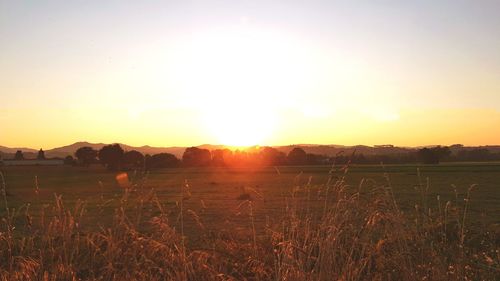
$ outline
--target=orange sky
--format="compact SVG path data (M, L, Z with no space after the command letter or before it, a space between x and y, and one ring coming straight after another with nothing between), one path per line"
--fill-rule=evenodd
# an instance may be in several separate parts
M393 144L403 146L461 143L467 145L500 144L500 4L450 1L412 3L374 4L370 1L351 3L311 1L306 2L256 1L235 5L233 1L221 1L215 6L205 1L148 3L130 2L38 3L1 2L0 10L0 145L15 147L21 146L50 148L84 140L95 142L121 142L133 145L182 146L205 144L249 145L320 144Z
M392 144L404 146L413 146L437 144L449 145L457 143L473 145L500 144L500 134L497 128L500 123L500 113L493 110L472 109L468 110L436 110L404 110L398 113L397 119L378 119L368 114L353 115L337 113L329 118L323 118L312 116L299 118L292 123L285 120L278 120L282 125L275 128L264 144L278 145L295 144L343 144L347 145L364 144L370 145L379 144ZM11 122L3 123L2 129L2 145L14 147L19 146L51 148L68 144L80 140L109 143L120 142L138 146L146 144L154 146L184 146L208 143L220 143L216 136L211 136L211 131L205 128L194 129L199 123L203 123L202 117L197 116L197 112L182 110L178 112L169 110L146 113L130 119L127 112L113 111L112 118L101 121L100 116L110 113L105 109L94 111L94 115L90 116L86 113L75 114L74 110L63 110L59 112L47 112L30 114L15 123ZM68 122L78 124L84 118L91 126L68 126ZM282 117L289 120L298 113L284 112ZM31 126L42 119L51 124L46 126ZM156 126L159 118L164 122L164 130ZM14 134L4 134L3 132L17 132Z

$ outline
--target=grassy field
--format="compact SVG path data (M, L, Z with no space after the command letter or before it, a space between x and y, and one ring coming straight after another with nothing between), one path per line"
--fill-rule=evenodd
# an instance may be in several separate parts
M219 219L228 215L228 211L234 211L241 202L241 193L249 193L259 207L255 209L265 215L281 206L282 198L290 195L294 187L306 184L317 185L325 184L330 176L339 177L343 172L330 173L332 166L305 166L303 167L272 167L255 169L239 168L182 168L153 171L146 176L140 173L129 172L129 177L132 182L141 183L141 187L148 189L154 188L159 197L169 205L174 205L179 199L181 188L187 183L190 187L193 204L203 202L207 210ZM500 163L454 163L448 164L421 166L409 165L371 166L350 166L345 178L346 184L352 188L358 188L363 179L364 189L368 190L374 185L391 185L397 201L404 209L412 208L421 201L421 189L425 190L425 202L431 206L436 206L438 194L442 202L461 200L471 186L476 185L471 195L470 210L475 221L481 220L488 224L500 222ZM101 196L108 198L121 196L123 189L116 183L116 173L110 173L98 165L90 168L74 167L5 167L1 168L5 181L10 207L17 207L30 202L32 208L54 201L54 194L62 195L65 202L69 204L78 199L86 200L89 210L93 210ZM39 194L34 194L38 185ZM193 205L192 209L200 209Z
M498 225L500 221L500 163L450 163L433 166L404 165L333 167L313 166L248 169L238 168L184 168L160 170L145 174L134 172L127 173L132 185L125 189L116 182L116 174L99 167L0 167L4 179L10 218L1 233L11 233L5 245L18 245L21 256L36 260L40 269L33 269L31 275L43 280L62 276L98 280L97 275L106 273L104 280L125 278L141 280L169 278L211 280L198 277L202 272L220 280L326 280L333 275L348 280L394 279L417 280L423 276L455 280L465 276L487 278L498 275L499 246ZM122 275L104 262L110 255L109 242L116 239L122 243L128 239L162 241L166 239L173 244L173 258L182 265L167 273L142 272L140 261ZM73 262L59 259L54 263L65 270L59 274L52 263L45 265L38 253L45 246L54 247L50 256L55 259L55 252L76 251L74 256L89 262L87 253L95 251L102 256L98 267L81 269ZM383 265L372 264L377 252L385 241L391 241L390 254L385 252ZM75 243L74 233L85 236L87 251L66 248ZM16 277L15 256L11 255L11 269L3 268L7 280L29 280ZM53 246L58 236L53 230L68 231L68 226L72 233L59 248ZM156 232L157 218L168 218L168 229ZM342 246L323 246L332 242L330 234L339 231L333 241L342 237ZM306 260L288 253L296 251L308 252ZM339 255L339 260L320 259L324 254ZM401 254L415 251L416 260L404 258ZM334 265L346 267L340 271L320 269ZM356 257L344 251L350 247L358 248ZM202 252L208 260L189 260ZM148 256L141 248L132 253L135 259L140 254ZM399 271L391 273L389 269L403 263ZM8 217L3 205L0 211L1 217ZM126 275L141 271L141 278ZM280 250L283 243L291 243L290 248ZM226 255L223 263L217 255ZM117 235L130 235L118 240ZM107 237L106 244L98 237ZM33 227L37 221L40 229ZM439 262L439 267L429 264ZM121 259L118 263L130 263ZM26 243L31 239L39 242ZM166 262L160 258L156 263Z

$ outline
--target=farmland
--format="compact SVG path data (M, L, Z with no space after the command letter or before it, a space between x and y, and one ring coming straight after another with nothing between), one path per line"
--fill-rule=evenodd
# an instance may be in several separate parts
M117 184L116 175L100 166L82 167L2 167L8 210L2 206L0 213L5 218L2 227L3 258L1 272L9 280L27 280L16 276L53 280L68 280L72 278L95 280L162 280L166 279L187 280L254 280L328 280L332 277L350 276L366 280L377 278L412 280L425 276L434 280L446 277L492 278L498 275L498 227L500 215L500 164L490 163L448 164L434 166L390 165L338 167L322 166L271 167L255 169L214 167L163 169L148 173L128 172L129 184ZM401 254L409 251L413 253L410 260Z
M139 172L128 172L130 181L140 183L142 188L149 189L153 188L164 202L172 204L178 200L181 188L187 181L194 202L203 200L208 209L219 209L224 213L239 203L238 196L247 188L258 192L262 197L254 193L255 201L262 201L262 209L273 209L278 198L288 195L294 187L306 184L319 185L326 183L332 170L331 166L306 166L290 167L271 167L254 169L244 168L220 168L216 167L192 168L180 168L157 170L145 175ZM487 222L500 223L500 163L460 163L423 166L406 165L372 166L350 166L345 178L347 185L357 189L363 179L366 185L391 185L397 201L412 207L419 199L420 193L416 190L421 186L426 189L429 203L435 202L438 194L442 201L455 200L455 188L459 197L463 197L471 185L478 185L472 193L471 208L475 215L482 215ZM117 183L115 179L116 174L96 165L90 168L78 167L2 167L8 196L9 207L14 207L29 203L34 207L53 201L54 194L61 195L66 202L73 202L79 198L88 202L90 209L100 196L109 197L120 196L123 190ZM333 172L333 176L339 176L340 172ZM36 185L40 192L35 194Z
M199 210L203 201L205 211L220 220L237 212L237 208L241 201L239 196L248 193L257 206L256 211L264 217L279 209L284 197L289 196L295 187L306 185L309 181L311 186L324 185L331 174L336 178L344 173L339 171L329 173L333 168L329 166L291 166L287 167L270 167L257 169L212 167L198 168L181 168L157 170L145 175L139 172L129 172L130 181L145 189L154 189L164 203L171 206L178 202L182 187L187 183L192 197L187 203L190 209ZM350 166L345 177L346 184L351 188L358 189L362 180L365 189L369 189L374 185L390 185L398 203L404 208L410 209L421 202L420 189L424 189L426 194L425 202L432 206L436 205L438 194L442 202L451 201L461 203L470 186L476 185L471 194L470 210L475 222L481 221L487 224L500 223L500 164L492 163L454 163L448 164L420 166L411 165L367 166ZM55 194L62 195L63 200L70 205L78 199L85 200L91 216L98 203L99 198L120 198L124 189L118 185L115 179L116 173L109 172L97 165L89 168L79 167L2 167L8 196L9 207L18 207L29 202L33 208L52 202ZM38 185L39 193L34 193ZM110 208L117 207L110 204Z

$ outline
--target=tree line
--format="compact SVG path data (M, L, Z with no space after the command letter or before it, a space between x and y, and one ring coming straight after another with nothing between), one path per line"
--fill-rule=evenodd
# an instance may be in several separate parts
M394 164L411 163L438 164L443 161L500 161L500 153L492 153L485 149L462 150L453 155L449 147L445 146L427 147L405 153L378 155L364 155L356 152L346 155L341 153L331 157L323 155L308 153L299 147L293 148L288 154L271 147L262 147L257 149L232 151L228 149L219 149L211 150L195 147L186 148L181 159L170 153L162 153L151 155L146 155L134 150L125 152L118 144L104 146L98 151L88 147L82 147L75 152L76 163L83 165L88 165L92 163L102 163L111 170L143 168L147 170L161 168L182 167L195 167L214 166L219 167L228 166L232 167L245 166L271 166L294 165L325 165L350 163L355 164Z
M170 153L161 153L150 155L148 154L144 155L140 152L135 150L125 151L119 144L105 145L99 151L90 147L82 147L77 150L73 156L66 156L65 163L69 165L75 165L86 166L99 163L105 166L110 170L151 169L182 167L228 166L251 166L294 165L308 165L327 164L329 159L328 157L315 154L307 153L301 148L297 147L293 149L287 154L271 147L266 147L252 151L232 151L228 149L221 149L211 150L195 147L190 147L185 150L181 159Z
M398 164L411 163L438 164L443 161L451 162L472 161L500 161L500 153L494 153L485 148L465 149L454 146L455 154L446 146L427 147L406 152L375 155L366 155L354 152L348 154L340 153L334 156L330 156L308 153L299 147L295 147L288 154L271 147L263 147L246 150L240 150L232 151L228 149L219 149L211 150L195 147L187 148L180 159L171 153L145 154L135 150L126 151L118 144L110 144L97 150L87 146L79 148L73 156L67 156L64 160L65 164L70 165L88 166L92 164L102 164L110 170L154 169L180 167L229 166L233 167L244 166L271 166L294 165L309 165L354 164ZM23 151L17 151L14 156L14 160L24 160ZM37 156L38 160L46 160L44 151L40 149Z

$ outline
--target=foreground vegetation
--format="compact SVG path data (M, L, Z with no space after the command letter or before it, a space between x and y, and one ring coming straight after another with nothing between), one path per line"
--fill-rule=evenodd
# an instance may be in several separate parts
M349 184L347 167L330 170L320 182L308 178L281 186L272 198L257 188L247 186L238 190L233 205L226 206L226 212L236 212L232 217L213 214L212 205L195 196L196 188L189 181L177 186L174 192L168 194L168 201L147 174L131 177L131 182L125 180L115 193L100 192L95 194L91 206L88 200L70 200L69 206L60 195L53 197L52 203L37 207L36 200L43 198L43 189L35 184L31 204L10 205L5 183L1 183L4 209L0 226L0 280L353 280L494 280L499 278L500 259L498 234L485 227L478 227L470 217L470 200L476 186L469 186L464 193L456 192L454 200L444 200L438 195L430 202L428 181L420 179L415 186L416 192L412 203L401 206L401 200L395 197L390 174L381 173L378 180L360 180L357 185ZM262 211L265 202L272 202L272 211ZM280 170L265 179L280 178ZM217 187L218 182L210 182Z

